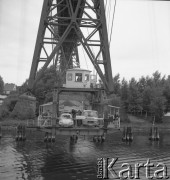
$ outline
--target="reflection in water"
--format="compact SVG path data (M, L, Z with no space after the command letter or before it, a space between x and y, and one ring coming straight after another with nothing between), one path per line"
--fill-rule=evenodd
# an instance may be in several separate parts
M133 167L136 162L146 162L149 157L153 163L164 162L167 166L170 173L170 148L169 133L162 133L160 141L149 141L146 133L135 133L134 140L132 143L126 143L121 141L122 134L119 132L108 134L106 140L103 144L92 142L92 138L88 137L80 137L76 143L70 142L69 137L63 136L57 136L55 143L44 143L43 141L44 133L31 131L27 132L27 138L26 142L15 142L15 134L12 130L11 132L4 132L3 137L0 141L0 179L6 180L21 179L29 179L60 180L84 180L86 179L93 180L97 179L97 158L102 157L119 158L114 168L116 171L120 170L122 163L130 163ZM144 170L140 172L141 179L146 179Z

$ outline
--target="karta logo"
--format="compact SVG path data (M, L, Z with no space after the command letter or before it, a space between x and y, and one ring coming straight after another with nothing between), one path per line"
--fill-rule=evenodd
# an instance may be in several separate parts
M168 168L167 170L167 166L163 163L160 163L160 162L155 165L149 161L151 160L149 158L146 163L135 163L134 165L127 163L122 163L122 164L118 166L116 163L118 162L118 158L98 158L97 167L98 165L97 178L104 179L140 179L140 169L142 168L144 171L146 178L147 179L168 179L169 177L167 174Z

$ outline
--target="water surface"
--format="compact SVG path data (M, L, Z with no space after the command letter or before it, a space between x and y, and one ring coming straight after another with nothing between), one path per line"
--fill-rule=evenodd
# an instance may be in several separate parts
M79 137L77 143L70 143L69 137L65 136L57 136L55 143L43 143L44 133L37 131L27 131L27 138L26 142L15 142L15 132L11 130L3 132L3 136L0 142L0 180L28 179L45 180L93 180L97 179L97 158L102 157L119 158L114 168L115 170L119 171L122 163L128 163L133 167L135 163L140 162L146 163L148 157L155 165L159 162L163 162L168 168L168 175L170 175L170 133L161 133L161 138L159 142L149 142L147 133L142 132L134 134L134 140L131 144L120 141L122 136L121 132L114 132L107 135L106 140L103 144L99 143L95 143L92 141L92 137ZM145 170L141 170L140 175L140 179L146 179Z

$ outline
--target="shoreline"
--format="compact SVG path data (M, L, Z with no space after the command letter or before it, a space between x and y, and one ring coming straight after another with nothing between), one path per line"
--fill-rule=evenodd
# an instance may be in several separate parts
M147 121L148 120L137 118L139 117L132 116L128 116L130 120L130 122L121 122L120 125L120 131L122 131L124 127L132 127L132 128L134 132L139 131L137 132L146 131L148 132L153 125L152 123ZM24 120L14 119L8 118L0 121L0 124L1 128L6 129L12 128L16 128L19 124L26 126L27 126L27 124L28 120L36 120L34 119L30 119ZM161 123L155 123L155 125L154 126L159 128L159 130L170 131L170 122L165 122ZM108 131L111 131L116 129L112 127L108 127Z
M25 120L13 119L9 118L7 119L1 120L0 122L0 126L3 127L15 127L19 125L19 124L27 126L25 125L27 125L27 121L29 120Z

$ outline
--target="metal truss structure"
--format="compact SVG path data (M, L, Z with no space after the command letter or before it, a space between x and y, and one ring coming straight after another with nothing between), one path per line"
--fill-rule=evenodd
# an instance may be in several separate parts
M103 83L106 91L110 93L113 91L112 72L110 56L106 23L104 3L104 0L44 0L36 43L34 53L30 74L29 81L29 87L30 89L34 88L35 84L41 77L44 72L48 66L53 60L57 67L60 67L61 71L63 71L68 68L78 67L80 66L78 48L81 44L97 72ZM41 62L43 63L41 70L37 75L38 67Z

